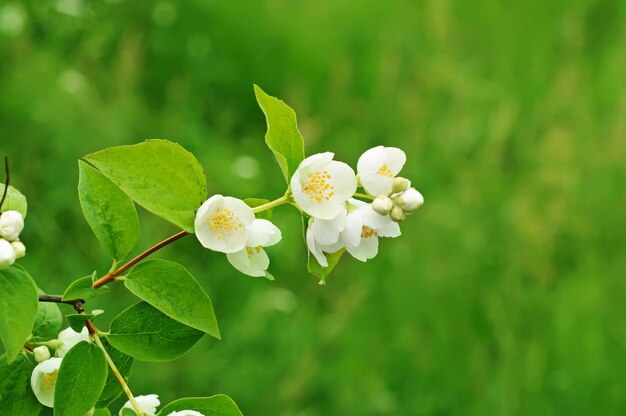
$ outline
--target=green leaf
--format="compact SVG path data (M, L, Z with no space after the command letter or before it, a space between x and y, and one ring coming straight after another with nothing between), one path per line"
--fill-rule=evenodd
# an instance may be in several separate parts
M134 145L114 147L88 155L84 158L115 183L136 202L148 210L189 232L194 232L194 224L195 212L206 199L207 193L206 179L202 166L192 154L179 145L165 140L148 140L142 143Z
M0 271L0 338L7 354L7 361L11 362L17 355L31 334L38 312L38 289L30 276L23 268L11 267Z
M166 316L157 309L145 302L140 302L125 310L112 321L110 329L110 334L107 338L110 344L122 352L143 361L156 362L171 361L185 354L204 334L203 332L187 326Z
M265 204L271 201L267 199L253 198L247 198L243 200L249 207L254 208ZM261 219L265 219L271 222L273 215L273 210L269 209L255 214L256 218Z
M62 326L63 316L57 304L48 302L38 302L38 311L33 330L33 336L43 338L56 338L57 335Z
M7 364L6 357L3 355L0 359L0 415L7 416L38 416L42 409L42 406L35 397L32 391L30 381L32 372L34 368L34 364L24 355L19 355L11 364Z
M83 416L94 407L104 387L107 377L108 369L105 356L98 346L81 340L64 357L59 370L54 399L54 416Z
M95 271L92 275L86 276L78 279L70 284L63 294L62 300L66 301L69 300L85 300L96 296L96 290L92 286L93 279L95 275Z
M127 276L124 284L130 291L168 316L188 326L202 331L219 339L220 335L211 300L195 279L184 267L177 263L164 260L150 260L135 266Z
M82 161L79 161L79 183L78 188L79 198L83 213L89 225L106 252L115 260L120 261L127 257L136 246L139 239L140 229L138 216L136 208L130 197L109 179L100 172Z
M137 414L132 409L128 408L122 408L120 411L119 416L137 416Z
M109 410L105 408L96 408L93 414L93 416L111 416L111 414Z
M242 416L242 414L235 402L229 397L222 394L209 397L197 398L185 398L173 401L164 407L158 414L158 416L166 416L175 411L190 410L194 410L206 416Z
M96 315L92 314L69 314L65 316L69 326L76 332L81 332L87 320L91 319Z
M7 192L7 196L0 210L3 212L13 210L17 211L22 214L23 217L26 218L27 212L27 201L25 196L15 188L10 185ZM5 186L4 184L0 183L0 199L4 192Z
M107 407L124 392L121 387L113 372L109 371L104 388L96 404L96 407ZM102 339L105 348L124 380L128 381L132 368L133 358L119 351L110 345L106 339Z
M254 85L255 94L258 103L265 115L268 128L265 137L266 144L272 151L279 165L288 184L291 177L300 163L304 158L304 141L302 136L298 129L295 111L282 101L265 93L260 87Z

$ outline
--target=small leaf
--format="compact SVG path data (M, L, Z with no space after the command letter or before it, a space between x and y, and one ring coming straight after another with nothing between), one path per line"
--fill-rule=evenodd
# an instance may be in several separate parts
M29 337L34 326L38 310L38 289L30 276L23 268L11 267L0 271L0 338L6 352L8 362L13 361Z
M2 212L12 210L17 211L22 214L23 217L26 218L27 212L27 201L25 196L15 188L10 185L7 192L7 196L0 210ZM0 183L0 199L4 192L5 186L4 184Z
M253 198L247 198L243 200L249 207L254 208L265 204L271 201L267 199ZM255 214L256 218L261 219L265 219L271 221L273 216L272 214L273 210L269 209Z
M55 338L61 328L63 319L61 311L56 303L44 302L38 302L38 311L33 330L33 336L43 338Z
M59 370L54 399L54 416L83 416L93 408L104 387L106 381L108 370L105 356L98 346L81 340L64 357Z
M207 186L203 168L195 157L180 145L164 140L148 140L140 144L114 147L87 155L85 159L116 184L137 203L153 213L189 232L194 232L194 224L195 212L205 200L207 195Z
M93 416L111 416L111 415L110 411L106 408L96 408L93 414Z
M91 319L96 315L92 314L69 314L65 316L69 326L76 332L81 332L87 320Z
M6 357L3 355L0 359L0 415L7 416L38 416L42 409L42 406L35 397L32 391L30 381L32 372L34 368L34 364L24 355L19 355L11 364L7 364Z
M96 296L96 290L92 286L93 277L95 276L95 271L92 275L86 276L79 279L70 284L66 290L63 295L62 300L66 301L69 300L85 300Z
M102 339L105 348L124 380L128 381L132 368L133 358L123 353L112 347L106 339ZM109 371L104 388L96 404L96 407L105 407L109 405L123 393L121 386L118 381L113 372Z
M168 316L188 326L202 331L219 339L220 334L210 298L204 291L193 276L180 264L164 260L150 260L139 264L131 270L124 283L130 291Z
M282 101L265 93L260 87L254 85L255 94L258 103L265 115L268 129L265 138L266 144L272 151L279 165L288 184L291 177L300 163L304 158L304 141L302 136L298 129L295 111Z
M235 402L229 397L222 394L209 397L197 398L186 398L175 400L164 407L158 414L158 416L166 416L173 412L185 410L193 410L202 414L205 416L242 416L242 414Z
M125 310L112 321L110 329L110 334L107 338L110 344L122 352L143 361L156 362L171 361L185 354L204 334L203 332L187 326L165 315L157 309L145 302L140 302Z
M106 252L114 259L118 261L122 260L128 256L136 246L139 239L140 229L137 211L130 197L125 193L109 179L100 172L82 161L79 161L79 181L78 190L80 203L86 220Z

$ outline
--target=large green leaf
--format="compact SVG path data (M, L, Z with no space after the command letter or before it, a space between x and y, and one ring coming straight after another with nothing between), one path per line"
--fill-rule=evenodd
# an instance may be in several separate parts
M204 291L193 276L180 264L164 260L151 260L139 264L130 271L125 282L125 286L136 295L170 317L186 325L207 333L219 339L220 335L217 323L210 298Z
M107 338L111 345L122 352L143 361L156 362L171 361L183 355L204 335L202 331L189 327L167 316L146 302L140 302L125 310L112 321L110 329L110 334Z
M155 214L190 232L194 231L195 212L206 198L207 189L206 180L202 166L193 155L179 145L165 140L149 140L135 145L114 147L87 155L85 159L115 183L136 202Z
M140 229L138 216L136 208L130 197L109 179L100 172L82 161L79 161L79 183L78 188L79 198L83 213L90 227L106 252L114 259L119 261L127 257L136 246L139 239Z
M123 393L122 387L112 371L109 371L104 388L95 406L101 408L107 406L116 399ZM106 339L101 339L104 346L119 372L127 382L132 368L133 358L119 351L110 345Z
M62 326L63 317L61 311L56 303L44 302L39 302L38 307L38 311L32 333L34 337L47 338L56 338L57 335Z
M272 151L279 165L288 184L291 177L300 163L304 158L304 140L297 126L297 121L295 111L282 101L265 93L260 87L254 85L255 94L258 103L266 117L267 127L267 131L265 137L266 144Z
M42 409L42 406L35 397L32 391L30 381L31 375L35 365L24 355L19 355L11 364L7 364L6 357L3 355L0 359L0 415L7 416L38 416Z
M235 402L229 397L222 394L209 397L193 398L185 398L173 401L164 407L158 414L158 416L166 416L173 412L185 410L194 410L206 416L242 416L242 414Z
M105 385L108 371L107 363L104 354L100 348L94 344L83 341L74 346L64 357L59 370L54 399L54 416L83 416L94 407Z
M11 362L17 355L31 334L38 311L38 289L30 276L23 268L11 267L0 271L0 337L7 355L7 361Z
M106 408L96 408L93 414L93 416L111 416L111 415L110 411Z
M2 212L12 210L20 212L25 219L27 212L27 201L25 196L15 188L10 185L7 192L7 196L2 206L0 209ZM4 193L5 185L0 183L0 199Z

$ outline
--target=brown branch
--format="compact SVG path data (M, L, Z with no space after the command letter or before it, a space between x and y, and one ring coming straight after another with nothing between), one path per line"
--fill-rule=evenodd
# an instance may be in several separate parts
M23 347L25 349L30 352L33 352L33 347L31 346L27 343L25 343Z
M183 237L189 234L187 231L182 231L164 240L148 249L123 265L119 268L106 274L92 283L92 287L96 289L101 287L115 280L115 278L125 272L144 258L166 246Z
M10 183L10 173L9 160L7 155L4 156L5 168L5 185L2 197L0 200L0 214L1 212L2 206L7 196Z

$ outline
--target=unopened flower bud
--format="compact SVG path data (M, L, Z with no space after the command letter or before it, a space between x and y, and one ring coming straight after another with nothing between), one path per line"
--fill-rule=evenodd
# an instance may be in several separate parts
M40 363L50 358L50 353L48 347L43 345L38 347L34 348L33 353L34 359L39 363Z
M24 244L20 241L19 240L11 242L11 245L15 252L16 259L19 259L25 256L26 252L26 248Z
M424 200L423 195L414 188L410 188L400 195L398 199L398 204L405 212L410 213L414 211L424 204Z
M14 263L16 259L16 255L15 251L10 243L6 240L0 238L0 271L9 267Z
M5 212L0 215L0 236L10 241L17 240L24 226L24 221L22 216L19 212L11 210Z
M390 213L390 217L393 221L398 222L403 220L407 217L403 209L397 205L394 205Z
M390 212L393 207L393 203L391 199L387 196L377 196L372 203L372 207L374 211L375 211L381 215L386 215Z
M398 193L403 192L407 189L408 189L411 183L408 179L400 177L395 177L392 183L392 193Z

